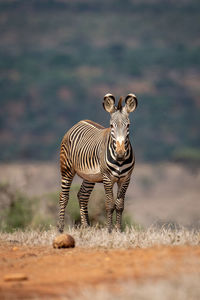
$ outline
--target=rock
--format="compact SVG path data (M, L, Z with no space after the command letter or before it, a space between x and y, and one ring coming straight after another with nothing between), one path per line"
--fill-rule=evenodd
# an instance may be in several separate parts
M53 243L53 247L57 249L60 248L74 248L75 246L75 241L73 237L71 235L67 234L62 234L58 236L54 239Z
M28 278L28 276L22 273L12 273L14 274L9 274L4 276L4 281L20 281L27 280Z

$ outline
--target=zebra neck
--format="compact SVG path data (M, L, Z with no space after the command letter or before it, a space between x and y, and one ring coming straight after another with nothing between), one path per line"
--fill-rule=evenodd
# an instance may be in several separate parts
M132 163L133 159L132 147L131 146L130 141L127 146L128 147L126 156L124 161L118 161L116 158L114 151L114 147L113 142L111 138L112 137L109 137L107 146L106 155L107 164L110 165L116 165L114 166L120 167L124 165L124 164L128 164Z

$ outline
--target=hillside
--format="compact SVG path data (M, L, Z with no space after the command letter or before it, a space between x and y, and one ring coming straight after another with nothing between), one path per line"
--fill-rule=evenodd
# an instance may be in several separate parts
M103 95L110 91L117 97L133 92L137 95L139 104L138 108L132 117L132 135L137 159L141 161L173 160L174 155L185 149L190 152L200 148L199 140L200 74L200 41L199 37L200 27L200 2L195 0L169 1L154 0L130 1L106 1L78 0L74 1L56 0L10 0L0 0L0 150L0 161L21 160L55 160L58 154L60 142L66 130L79 120L85 118L94 120L107 126L109 118L101 106Z

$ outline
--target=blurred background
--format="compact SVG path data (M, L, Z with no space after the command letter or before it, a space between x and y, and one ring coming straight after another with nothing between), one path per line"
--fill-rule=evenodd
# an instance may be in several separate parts
M165 223L180 224L188 226L199 226L200 144L199 134L200 112L200 3L196 0L180 0L176 2L161 0L111 0L107 1L77 0L0 0L0 175L1 189L0 200L4 223L10 212L10 208L16 201L15 190L20 191L21 198L23 193L31 197L42 197L46 193L59 190L59 148L63 135L73 124L82 119L91 119L108 127L109 115L102 109L102 98L109 91L118 98L132 92L138 96L138 107L131 117L131 137L136 155L135 175L129 190L127 204L134 220L143 226L148 226L155 222L161 224ZM47 206L40 207L41 217L48 214ZM41 204L50 202L37 200Z

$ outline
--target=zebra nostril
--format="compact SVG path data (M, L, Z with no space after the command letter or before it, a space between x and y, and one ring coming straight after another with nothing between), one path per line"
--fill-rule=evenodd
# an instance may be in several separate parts
M118 155L117 158L118 161L124 161L125 157L124 155L120 156L122 155Z
M125 151L119 150L121 151L117 151L116 154L116 156L117 160L121 161L125 159Z

